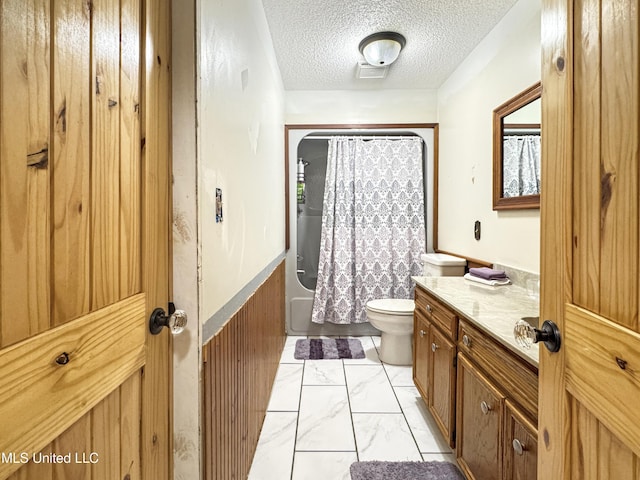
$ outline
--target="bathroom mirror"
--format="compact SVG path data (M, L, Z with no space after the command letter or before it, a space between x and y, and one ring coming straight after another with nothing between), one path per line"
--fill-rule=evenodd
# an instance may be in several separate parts
M541 84L539 82L497 107L493 113L493 210L531 209L540 207L540 170L541 160L540 137L541 109Z

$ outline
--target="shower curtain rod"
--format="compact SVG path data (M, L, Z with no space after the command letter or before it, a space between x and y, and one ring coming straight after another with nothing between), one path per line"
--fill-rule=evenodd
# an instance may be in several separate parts
M381 139L389 139L393 140L408 139L418 138L423 139L418 135L391 135L387 134L379 135L368 135L346 134L335 134L337 135L315 136L307 136L303 138L304 140L308 139L329 140L333 138L338 137L357 138L366 140Z

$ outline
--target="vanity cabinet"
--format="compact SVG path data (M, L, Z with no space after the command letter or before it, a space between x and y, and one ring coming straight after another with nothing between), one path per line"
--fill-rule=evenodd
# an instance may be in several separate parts
M430 324L420 311L416 310L414 314L413 354L413 379L415 384L423 399L428 399L429 385L429 338Z
M455 414L456 372L457 353L456 345L436 328L431 328L429 338L429 347L431 351L430 372L429 370L431 392L428 398L428 406L439 428L449 441L451 447L454 448Z
M537 412L538 382L537 369L507 349L494 339L465 320L459 322L457 398L457 417L456 422L458 431L457 448L458 463L468 479L482 480L486 479L523 480L536 478L537 449Z
M504 393L461 353L458 359L458 383L457 426L459 433L457 444L457 454L459 466L468 479L483 480L502 479L502 445L505 397Z
M455 442L455 400L456 378L456 344L458 317L448 308L423 290L417 287L415 291L415 299L416 307L414 315L414 351L413 372L414 382L436 422L440 430L453 449Z
M536 480L537 476L537 430L530 420L521 414L517 406L508 400L506 401L505 422L505 433L503 457L504 463L504 478L518 480Z

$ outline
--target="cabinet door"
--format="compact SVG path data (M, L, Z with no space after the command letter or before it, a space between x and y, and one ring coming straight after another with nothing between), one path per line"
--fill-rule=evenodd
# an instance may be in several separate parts
M429 335L430 360L429 408L443 434L453 449L454 445L454 438L453 434L455 418L455 395L456 369L454 365L456 354L456 346L436 328L432 326Z
M413 354L413 376L414 382L426 403L428 397L429 387L429 355L430 351L429 342L429 323L417 310L414 314L414 330L413 341L414 345Z
M494 480L502 478L502 443L504 408L505 396L462 354L458 354L457 432L457 455L459 464L468 479L483 480Z
M506 402L505 425L504 460L504 478L511 480L536 480L537 476L537 431L534 425L508 400Z

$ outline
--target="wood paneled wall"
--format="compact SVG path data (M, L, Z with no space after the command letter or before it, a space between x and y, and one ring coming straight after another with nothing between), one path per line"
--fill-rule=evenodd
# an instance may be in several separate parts
M203 347L204 393L205 479L213 480L243 479L247 477L255 451L285 339L284 327L285 313L285 270L283 261L219 332Z

